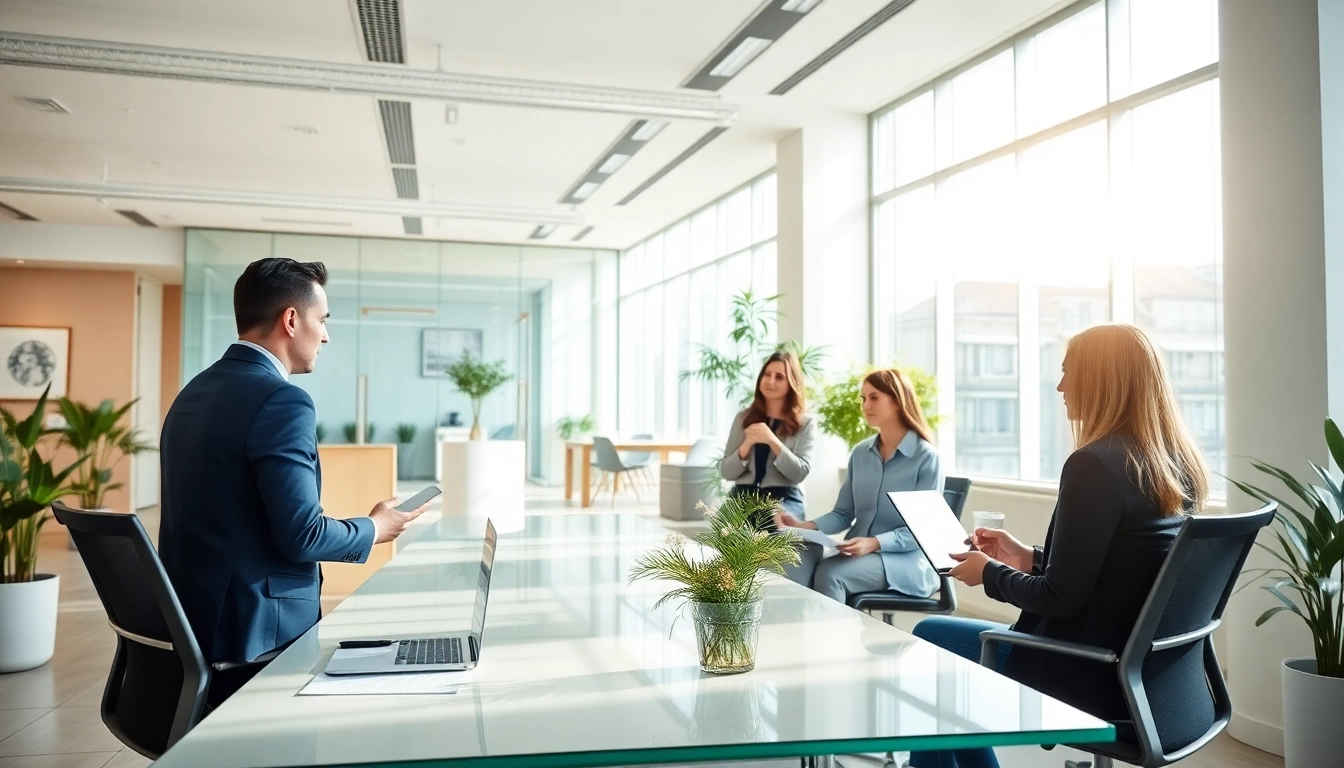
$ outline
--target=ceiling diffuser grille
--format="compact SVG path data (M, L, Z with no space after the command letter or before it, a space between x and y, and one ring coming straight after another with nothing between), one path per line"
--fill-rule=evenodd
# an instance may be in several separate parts
M355 0L368 59L373 62L405 64L399 0Z
M394 167L392 171L398 197L402 199L418 199L418 178L416 168Z
M49 98L17 97L19 101L29 108L39 111L53 113L60 113L69 114L70 110L61 103L55 99Z
M876 13L824 51L770 91L771 95L781 95L785 94L881 25L912 4L915 0L894 0Z
M140 226L149 227L157 227L154 223L138 212L134 210L123 209L119 209L115 211L124 217Z
M17 220L24 221L37 221L36 217L4 203L0 201L0 211L2 211L7 215Z
M712 129L675 158L652 175L617 203L617 205L626 205L637 197L723 133L727 131L728 127L720 126Z
M416 163L411 120L411 102L379 100L379 106L388 148L390 162L397 165L412 165Z
M404 232L408 235L423 235L422 224L422 218L418 217L403 217Z

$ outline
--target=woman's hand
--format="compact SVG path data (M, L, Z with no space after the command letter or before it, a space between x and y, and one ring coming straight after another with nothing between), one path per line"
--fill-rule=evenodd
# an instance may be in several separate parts
M789 527L796 528L802 528L816 530L817 526L814 522L802 521L790 514L781 510L776 510L774 514L774 519L777 526L781 528Z
M744 431L744 444L763 444L769 446L773 453L778 454L783 447L782 443L766 423L758 423L748 426Z
M993 560L984 553L972 551L964 553L952 553L951 557L959 562L948 574L967 586L978 586L982 584L985 567Z
M1030 573L1033 567L1034 550L1027 546L1005 531L1000 529L976 528L973 534L972 542L978 550L987 556L1019 571Z
M878 551L881 545L875 537L859 537L845 540L837 545L838 551L842 554L851 557L858 557Z

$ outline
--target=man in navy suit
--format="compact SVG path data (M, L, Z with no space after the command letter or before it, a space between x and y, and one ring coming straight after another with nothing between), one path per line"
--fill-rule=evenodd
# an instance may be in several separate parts
M288 382L290 375L312 372L322 344L327 343L326 269L321 262L302 263L286 258L267 258L249 264L234 286L234 309L239 339L220 360L190 381L176 398L165 421L161 442L162 495L159 549L162 561L207 662L247 662L289 643L311 628L319 618L320 561L365 562L373 545L395 539L425 507L406 514L395 510L396 498L378 502L367 518L340 520L325 516L319 504L320 482L314 403L304 390ZM220 702L246 679L212 682L211 701Z

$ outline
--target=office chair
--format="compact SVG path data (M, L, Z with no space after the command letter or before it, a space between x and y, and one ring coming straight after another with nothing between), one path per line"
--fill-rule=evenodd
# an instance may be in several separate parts
M901 611L935 614L951 614L957 609L957 603L954 586L955 580L944 574L940 574L938 594L931 597L916 597L893 591L864 592L851 595L848 600L850 607L862 611L883 611L883 622L891 624L894 612ZM948 505L960 520L971 485L971 479L962 477L946 477L943 492Z
M608 481L612 484L612 500L611 505L614 509L616 495L620 489L620 476L625 475L630 479L629 486L636 496L637 501L642 501L637 487L634 481L635 473L640 467L625 464L609 438L594 436L593 441L594 461L601 473L594 499L604 490Z
M1273 521L1278 504L1270 502L1254 512L1232 515L1187 517L1181 527L1136 622L1135 627L1119 656L1109 649L1054 640L1004 629L981 632L982 665L996 667L1001 642L1115 665L1131 719L1111 722L1117 729L1117 742L1069 745L1095 755L1092 763L1066 762L1068 768L1111 768L1114 760L1147 768L1158 768L1185 758L1204 747L1225 728L1232 714L1231 701L1210 637L1220 620L1259 530Z
M688 466L711 466L715 460L718 447L718 442L715 438L703 437L696 440L687 454L684 464Z
M136 515L75 510L58 501L51 505L56 519L68 528L117 637L117 647L102 699L101 716L106 726L124 745L154 760L185 735L207 712L207 696L213 672L263 665L279 653L275 651L245 665L226 662L207 665L160 560Z

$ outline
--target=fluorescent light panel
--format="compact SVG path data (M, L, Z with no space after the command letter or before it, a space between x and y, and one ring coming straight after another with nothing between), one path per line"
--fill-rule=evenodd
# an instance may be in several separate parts
M584 182L572 193L571 198L579 200L586 200L591 194L597 190L600 184L596 182Z
M821 2L821 0L789 0L781 6L781 10L800 14L804 14L808 12Z
M621 168L630 157L628 154L614 153L607 157L605 161L598 167L598 173L611 175Z
M556 228L556 224L546 224L544 225L539 225L532 233L529 237L532 239L545 239L554 232Z
M668 121L662 120L644 120L631 137L635 141L646 142L652 139L668 125Z
M710 72L710 76L730 78L737 74L772 44L773 40L754 37L745 37L732 52L718 63Z

